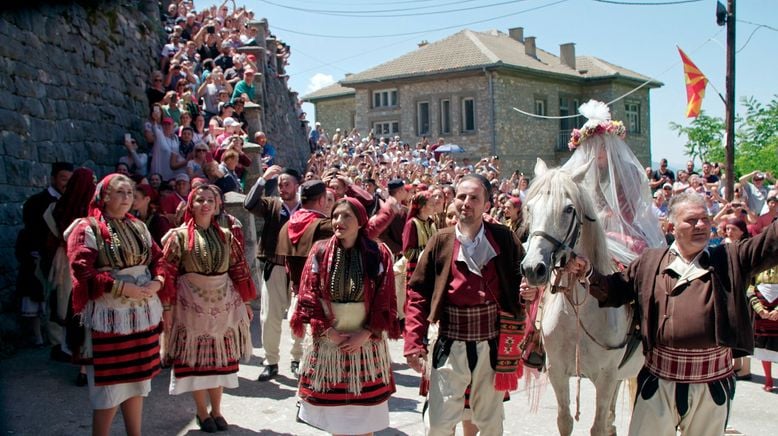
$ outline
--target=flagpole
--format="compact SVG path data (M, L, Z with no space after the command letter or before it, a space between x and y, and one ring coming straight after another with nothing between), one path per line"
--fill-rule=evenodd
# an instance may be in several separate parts
M726 83L726 111L725 115L726 131L726 143L725 147L726 157L726 200L731 202L733 198L735 177L734 168L735 136L735 99L735 32L735 0L728 0L727 17L726 21L727 29L727 60Z

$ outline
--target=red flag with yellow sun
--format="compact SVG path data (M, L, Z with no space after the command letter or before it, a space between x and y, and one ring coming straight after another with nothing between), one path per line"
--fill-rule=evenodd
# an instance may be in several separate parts
M686 117L695 117L699 116L702 102L705 93L705 89L708 82L706 77L678 46L678 50L682 60L683 64L687 98L687 102Z

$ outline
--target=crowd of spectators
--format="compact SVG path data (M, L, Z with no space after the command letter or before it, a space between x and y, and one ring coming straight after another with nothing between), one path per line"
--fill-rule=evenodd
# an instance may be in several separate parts
M521 207L531 179L520 172L501 169L499 156L490 156L473 163L469 158L460 158L458 154L442 153L435 151L446 142L441 137L435 143L424 137L414 143L402 141L399 136L376 136L371 132L363 137L356 128L348 131L337 128L331 136L318 122L308 136L312 153L304 179L337 177L349 183L356 183L373 192L378 192L385 197L388 193L387 187L390 180L401 179L405 181L410 192L439 189L447 194L444 207L451 203L455 183L466 174L475 173L483 175L492 183L494 195L492 214L495 219L504 221L506 211ZM659 168L646 167L646 174L653 198L652 210L659 220L669 242L672 242L672 228L667 219L667 207L672 196L685 192L696 192L705 197L711 219L712 244L720 244L730 237L729 233L743 229L747 236L757 234L778 216L778 192L773 174L768 171L755 171L745 174L735 181L732 201L726 201L723 164L704 162L698 170L692 160L688 161L686 167L675 171L669 168L667 159L661 159Z
M255 18L253 12L228 1L197 11L191 1L174 1L160 3L162 23L167 35L167 42L162 48L146 89L149 106L148 116L143 125L143 138L135 138L128 134L124 138L126 153L116 165L115 171L129 176L139 185L148 185L153 191L151 209L157 211L174 226L180 223L183 202L193 183L210 182L220 187L223 192L243 192L247 167L251 164L251 158L243 151L248 129L244 108L247 102L259 102L262 76L267 75L286 84L288 76L283 72L288 64L290 48L267 31L264 35L258 35L257 27L247 24ZM263 160L272 164L276 148L268 142L263 132L257 132L253 139L263 146ZM264 60L251 54L239 53L239 47L273 44L272 50L264 50ZM292 109L303 121L302 101L296 100Z
M704 197L711 220L712 244L719 244L728 240L739 239L739 232L743 232L745 237L752 236L759 233L778 216L778 190L775 185L775 178L770 171L753 171L743 175L734 182L732 201L727 201L723 164L704 162L698 171L692 160L688 161L685 168L674 171L669 168L667 159L661 159L659 168L655 170L650 167L645 168L654 200L652 207L654 213L660 220L669 236L670 230L666 219L668 203L673 196L685 192L695 192ZM737 237L732 237L731 232L735 233Z

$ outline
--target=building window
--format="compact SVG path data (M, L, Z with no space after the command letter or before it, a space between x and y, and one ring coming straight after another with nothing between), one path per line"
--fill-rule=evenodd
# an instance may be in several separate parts
M640 134L640 104L636 102L625 102L626 126L628 133L633 134Z
M376 135L394 135L399 134L399 121L381 121L373 123L373 130Z
M463 98L462 101L462 113L461 111L462 122L461 124L463 132L473 132L476 130L475 119L475 109L474 98Z
M544 98L540 98L536 97L535 100L534 104L535 110L535 115L544 116L546 116L546 101Z
M397 107L397 89L388 89L386 90L381 90L373 91L373 108L390 107Z
M451 121L450 100L446 99L440 101L440 134L451 134Z
M424 136L429 135L430 131L430 102L417 102L417 136Z

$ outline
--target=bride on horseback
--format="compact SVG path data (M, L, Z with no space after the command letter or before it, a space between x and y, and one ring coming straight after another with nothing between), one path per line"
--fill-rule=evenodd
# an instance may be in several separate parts
M641 164L624 139L626 131L625 126L619 121L613 121L608 108L604 103L592 100L579 107L579 113L589 119L582 128L573 130L569 146L575 152L561 168L571 173L578 168L588 167L582 183L583 188L588 191L593 200L598 213L597 217L606 233L609 255L622 266L629 263L646 248L664 246L665 240L657 219L651 212L651 192Z

